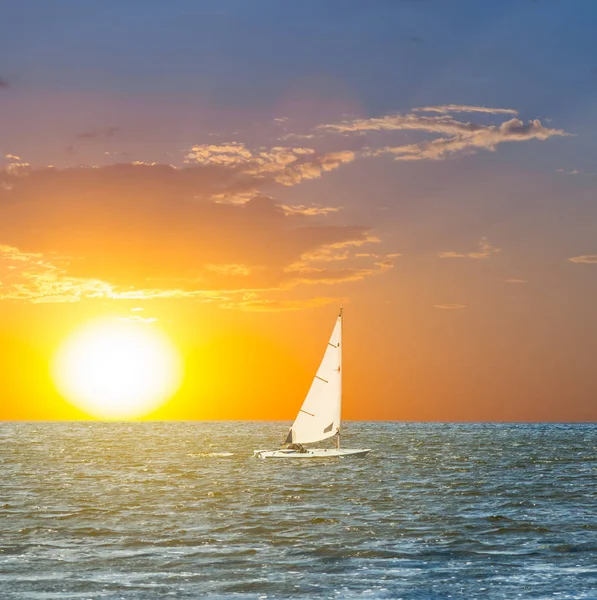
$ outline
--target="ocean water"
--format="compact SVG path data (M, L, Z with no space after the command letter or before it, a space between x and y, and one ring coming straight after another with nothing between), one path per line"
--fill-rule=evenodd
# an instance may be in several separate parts
M0 423L0 600L255 598L597 598L597 425L345 423L344 447L372 447L369 457L302 461L253 459L252 449L274 448L289 424L252 422L176 423Z

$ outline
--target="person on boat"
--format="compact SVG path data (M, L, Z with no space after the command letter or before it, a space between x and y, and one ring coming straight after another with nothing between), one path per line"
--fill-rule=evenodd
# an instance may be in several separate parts
M282 445L282 448L297 451L301 453L305 453L308 451L301 444L295 443L290 443Z

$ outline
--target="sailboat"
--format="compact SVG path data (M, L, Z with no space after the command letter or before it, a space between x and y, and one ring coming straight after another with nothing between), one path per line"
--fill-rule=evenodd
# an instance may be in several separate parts
M369 453L371 449L350 449L340 448L341 405L342 399L342 344L343 312L341 308L322 360L307 395L281 448L276 450L254 450L254 456L260 458L294 458L298 459L352 456L362 457ZM305 448L302 444L309 444L336 437L336 448Z

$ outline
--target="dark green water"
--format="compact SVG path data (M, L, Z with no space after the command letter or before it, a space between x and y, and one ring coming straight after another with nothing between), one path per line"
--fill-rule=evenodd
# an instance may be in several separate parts
M345 423L344 446L374 448L368 458L313 461L257 460L251 450L277 446L286 430L287 423L232 422L222 423L0 423L0 596L1 600L219 598L597 598L597 425L568 425Z

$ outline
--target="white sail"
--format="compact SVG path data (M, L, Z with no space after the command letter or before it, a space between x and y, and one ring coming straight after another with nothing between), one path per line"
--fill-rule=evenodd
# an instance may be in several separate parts
M300 410L288 434L286 442L305 443L311 443L326 439L339 433L341 414L342 380L341 340L342 334L342 313L340 313L327 346L323 359Z

